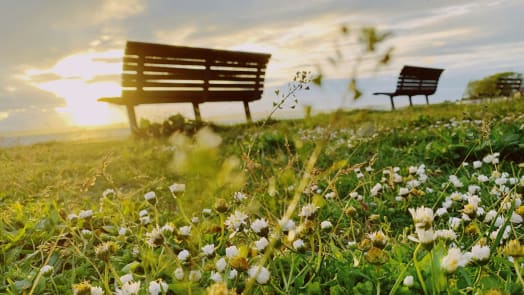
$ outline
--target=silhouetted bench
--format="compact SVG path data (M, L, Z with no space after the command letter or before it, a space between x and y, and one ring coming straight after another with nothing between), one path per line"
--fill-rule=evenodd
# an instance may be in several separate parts
M499 95L503 96L510 97L516 92L520 92L521 88L522 80L523 79L519 78L499 77L497 81L496 86L497 91Z
M443 69L430 68L410 66L404 66L400 73L397 83L397 87L395 92L377 92L373 95L386 95L390 97L391 104L393 111L395 108L393 97L398 96L402 96L404 95L409 97L410 106L412 106L412 96L421 95L425 95L427 104L429 104L428 96L434 94L437 88L439 79Z
M199 104L206 102L216 102L239 101L243 102L247 121L252 121L248 103L261 98L263 91L266 66L270 58L270 54L255 53L188 47L127 41L123 62L122 85L123 89L120 97L110 97L100 98L99 101L107 102L126 106L131 129L135 130L137 126L134 106L144 104L179 103L192 103L196 120L201 121Z

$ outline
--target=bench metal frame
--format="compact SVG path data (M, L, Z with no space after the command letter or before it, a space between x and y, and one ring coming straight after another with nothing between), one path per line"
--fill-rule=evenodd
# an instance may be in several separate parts
M199 104L207 102L243 101L247 121L252 122L251 114L249 108L249 102L260 99L263 92L266 67L271 54L245 52L169 45L128 41L123 59L122 90L120 97L105 97L97 100L126 106L131 130L136 130L137 126L134 106L144 104L175 103L192 103L196 121L201 121Z
M393 97L398 96L408 96L410 105L411 106L413 105L412 100L412 96L421 95L425 95L427 104L429 104L428 96L432 95L436 92L440 76L444 69L410 66L406 65L402 69L398 78L397 85L395 92L375 92L374 95L386 95L390 97L392 109L395 110L395 107Z

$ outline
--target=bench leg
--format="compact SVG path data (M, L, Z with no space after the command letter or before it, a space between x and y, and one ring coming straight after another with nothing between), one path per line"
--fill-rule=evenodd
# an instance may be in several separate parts
M395 110L394 99L393 101L393 96L390 96L390 100L392 108L392 110Z
M428 106L429 104L429 102L428 95L426 95L426 102Z
M128 105L126 106L127 110L130 127L132 133L135 133L137 129L137 124L135 111L133 105Z
M243 101L245 113L246 114L246 118L248 122L248 123L252 123L252 119L249 107L249 102L247 101Z
M412 98L413 97L409 96L409 102L410 106L413 106L412 102Z
M195 120L198 122L201 122L201 116L199 106L199 104L194 102L193 104L192 102L195 116Z

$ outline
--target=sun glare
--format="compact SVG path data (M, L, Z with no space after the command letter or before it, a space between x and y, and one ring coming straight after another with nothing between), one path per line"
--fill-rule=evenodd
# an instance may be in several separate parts
M122 110L97 101L98 98L103 97L119 96L122 92L119 83L119 77L121 70L121 57L123 53L120 49L103 52L88 52L73 54L62 59L49 69L30 69L25 72L25 78L29 81L39 81L31 83L36 87L52 93L65 100L65 106L54 109L65 118L69 126L89 127L100 126L124 122L125 118ZM48 79L42 82L39 78L51 74L56 79Z

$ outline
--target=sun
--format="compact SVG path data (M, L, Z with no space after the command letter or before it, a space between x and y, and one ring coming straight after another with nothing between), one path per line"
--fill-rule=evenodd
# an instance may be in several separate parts
M121 70L121 49L102 52L84 52L67 56L60 60L52 67L48 69L30 69L25 72L25 78L34 86L40 89L54 94L59 97L64 99L65 105L54 109L64 118L66 125L72 127L93 127L125 122L125 116L122 110L96 100L101 97L121 96L121 87L118 80ZM45 78L50 76L54 79Z

